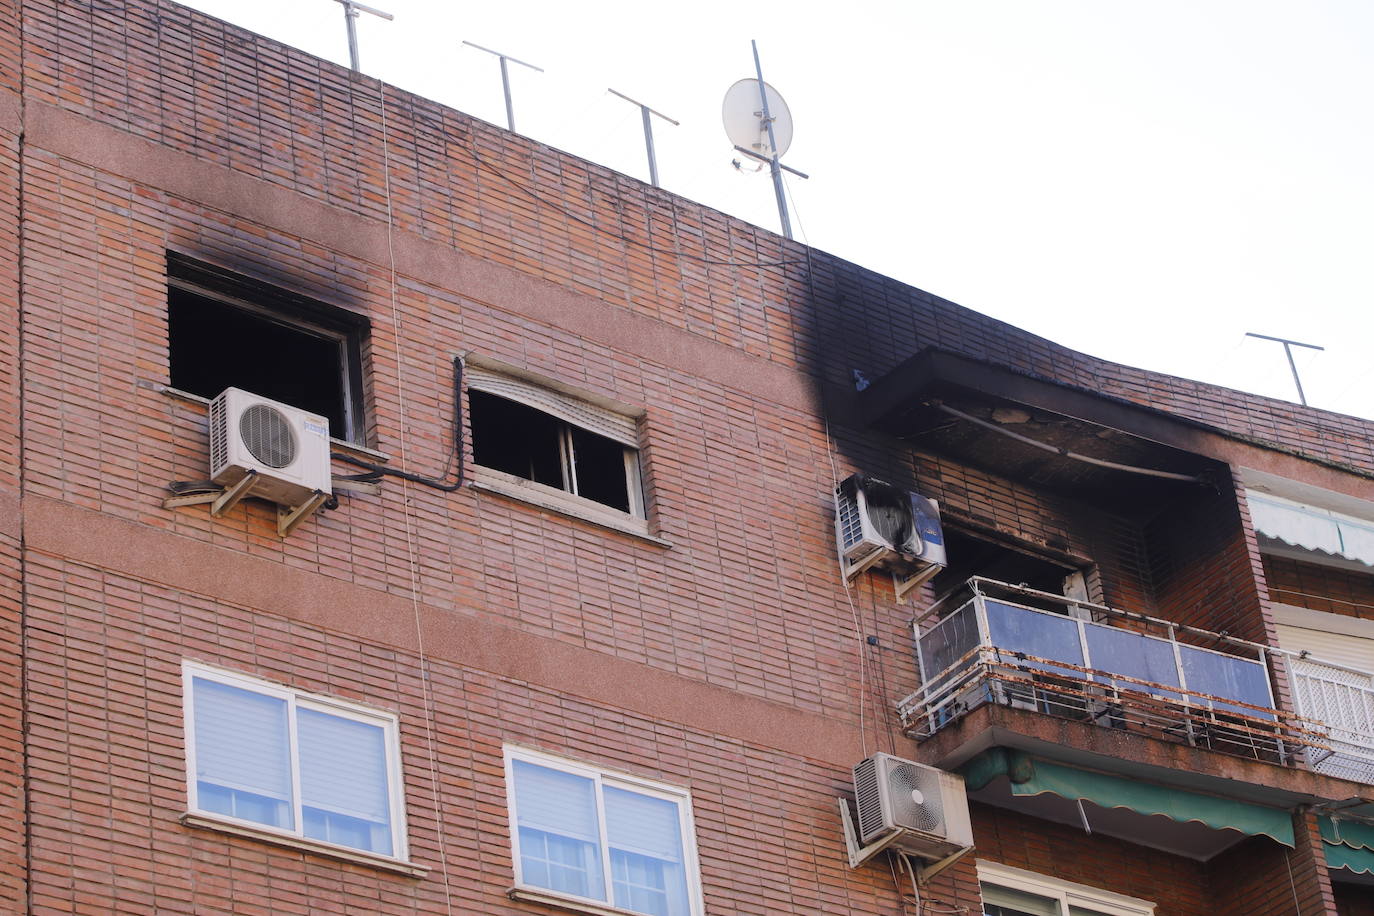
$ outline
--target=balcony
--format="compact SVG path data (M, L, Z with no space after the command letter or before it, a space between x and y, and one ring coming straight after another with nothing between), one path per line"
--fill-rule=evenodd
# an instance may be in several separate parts
M1276 710L1269 668L1290 653L1218 634L977 577L917 622L916 644L923 687L897 704L905 734L918 740L928 739L984 704L997 704L1274 763L1306 766L1339 778L1374 781L1374 681L1309 660L1294 659L1291 668L1300 716ZM938 613L962 596L967 599L942 616Z

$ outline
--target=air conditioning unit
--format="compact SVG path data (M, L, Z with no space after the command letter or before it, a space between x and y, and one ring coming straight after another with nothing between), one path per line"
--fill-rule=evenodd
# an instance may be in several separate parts
M847 580L874 566L890 570L899 599L943 569L947 563L938 505L935 501L864 474L854 474L840 484L835 493L837 539L843 574Z
M937 861L973 847L972 829L963 781L960 776L884 753L876 753L853 768L859 840L865 846L900 831L891 846L914 856Z
M229 489L238 484L252 471L255 478L242 496L254 496L289 507L301 506L318 492L331 493L331 477L328 421L323 417L235 388L227 388L211 402L209 414L211 480Z

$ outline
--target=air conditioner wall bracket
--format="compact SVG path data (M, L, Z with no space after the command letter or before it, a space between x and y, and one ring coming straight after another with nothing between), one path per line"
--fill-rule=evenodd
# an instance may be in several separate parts
M860 847L848 800L843 797L837 797L849 864L851 868L858 868L903 838L908 832L900 829L894 830L868 845ZM924 885L972 851L972 847L966 847L928 865L922 863L919 857L913 857L908 853L908 858L916 858L916 872L918 883Z

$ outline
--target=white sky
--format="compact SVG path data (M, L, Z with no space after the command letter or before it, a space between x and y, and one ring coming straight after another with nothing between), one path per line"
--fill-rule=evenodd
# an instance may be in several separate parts
M1246 330L1323 345L1326 352L1294 349L1309 404L1374 419L1374 99L1374 3L1362 0L921 0L797 3L698 2L371 0L397 19L359 18L362 69L387 82L505 126L497 59L459 44L465 39L541 66L543 75L511 64L517 129L536 140L647 180L639 109L606 93L611 86L683 122L679 128L654 119L663 187L768 228L779 226L767 174L738 174L721 125L720 102L731 83L754 74L749 40L759 41L765 77L788 100L796 137L784 161L812 177L789 180L795 233L810 244L1087 353L1130 364L1296 401L1282 346L1244 337ZM188 5L334 61L348 62L342 7L332 0L190 0Z

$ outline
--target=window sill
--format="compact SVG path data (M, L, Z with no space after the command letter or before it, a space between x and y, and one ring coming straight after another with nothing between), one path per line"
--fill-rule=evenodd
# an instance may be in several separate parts
M605 904L562 896L546 890L516 886L509 889L506 895L513 900L541 904L581 913L596 914L596 916L643 916L642 912L624 909Z
M673 544L649 533L648 521L600 505L589 500L528 480L480 466L473 466L470 486L474 489L495 494L540 507L565 517L587 522L661 547L670 548Z
M390 461L390 455L350 441L337 439L331 436L329 440L331 448L346 452L377 463L386 463ZM210 399L179 389L153 382L140 381L139 385L167 396L172 399L209 408Z
M280 833L273 830L221 819L210 815L189 812L180 816L180 822L185 826L210 830L260 841L313 854L411 877L422 878L428 874L429 869L402 860L302 837Z

